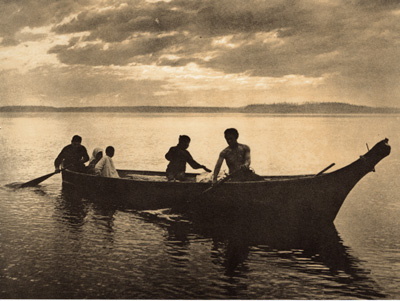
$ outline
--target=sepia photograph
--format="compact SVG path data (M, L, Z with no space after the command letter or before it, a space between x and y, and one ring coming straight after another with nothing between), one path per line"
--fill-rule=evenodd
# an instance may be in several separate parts
M0 299L260 300L400 300L400 0L0 0Z

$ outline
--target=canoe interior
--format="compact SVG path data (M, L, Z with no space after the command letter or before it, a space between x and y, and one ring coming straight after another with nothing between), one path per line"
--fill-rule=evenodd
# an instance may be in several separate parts
M138 181L166 182L167 182L166 174L165 172L157 171L132 170L124 170L118 169L117 171L122 179L128 179ZM262 176L264 179L264 181L277 181L292 180L315 177L315 175L284 175L280 176ZM184 182L192 183L196 183L196 177L201 174L195 173L186 173L186 178ZM239 183L243 184L243 182L234 182L232 181L228 183ZM256 181L259 182L264 182L262 181ZM245 183L252 182L250 181Z

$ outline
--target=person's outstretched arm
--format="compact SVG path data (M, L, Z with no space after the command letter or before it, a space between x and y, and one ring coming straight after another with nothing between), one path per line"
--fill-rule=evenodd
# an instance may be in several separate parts
M215 166L213 176L213 183L216 183L217 181L218 175L220 171L222 164L224 160L224 158L220 153L220 155Z
M206 167L207 166L202 165L195 161L189 152L185 152L186 160L189 165L194 169L199 169L201 168L208 172L211 172L211 170Z
M60 166L63 161L65 157L65 148L67 147L64 147L55 160L54 163L55 170L58 171L60 170Z

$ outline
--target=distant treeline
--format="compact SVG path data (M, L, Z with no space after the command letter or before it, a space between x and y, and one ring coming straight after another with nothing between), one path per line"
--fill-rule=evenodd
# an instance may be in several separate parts
M113 112L120 113L133 112L164 113L194 113L199 112L199 113L222 112L239 112L239 110L237 109L225 107L189 107L167 106L121 106L87 107L60 107L38 106L4 106L0 108L0 112Z
M254 104L243 107L234 108L226 107L191 107L169 106L112 106L108 107L104 106L100 107L61 107L39 106L6 106L0 107L0 112L104 112L121 113L134 112L141 113L253 113L276 114L385 114L400 113L400 108L382 107L374 107L354 105L345 103L329 102L327 103L312 103L298 104L286 103L264 104Z
M326 103L316 103L294 104L287 103L267 104L257 104L249 105L241 109L241 112L252 113L290 113L313 114L376 114L378 113L383 114L400 113L400 108L380 107L374 107L354 105L345 103L328 102Z

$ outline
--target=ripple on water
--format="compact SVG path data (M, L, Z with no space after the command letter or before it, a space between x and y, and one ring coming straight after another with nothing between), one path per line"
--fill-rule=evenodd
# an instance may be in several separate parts
M240 240L231 240L235 235L213 235L213 231L206 233L194 232L192 222L181 222L182 217L170 214L164 209L154 214L118 209L111 206L100 206L87 199L64 197L45 186L14 191L10 189L3 190L0 217L3 225L0 248L7 266L2 270L5 284L9 288L5 297L16 298L51 298L55 296L62 298L163 298L186 299L202 298L215 299L227 298L232 299L321 299L365 298L369 296L378 296L373 283L357 261L352 258L345 249L336 254L340 260L325 255L317 250L312 251L300 248L277 248L267 241L263 244L250 245ZM339 247L341 243L338 237L333 246ZM347 262L346 266L339 266L340 262ZM390 257L396 258L395 251ZM6 195L14 194L12 198Z

